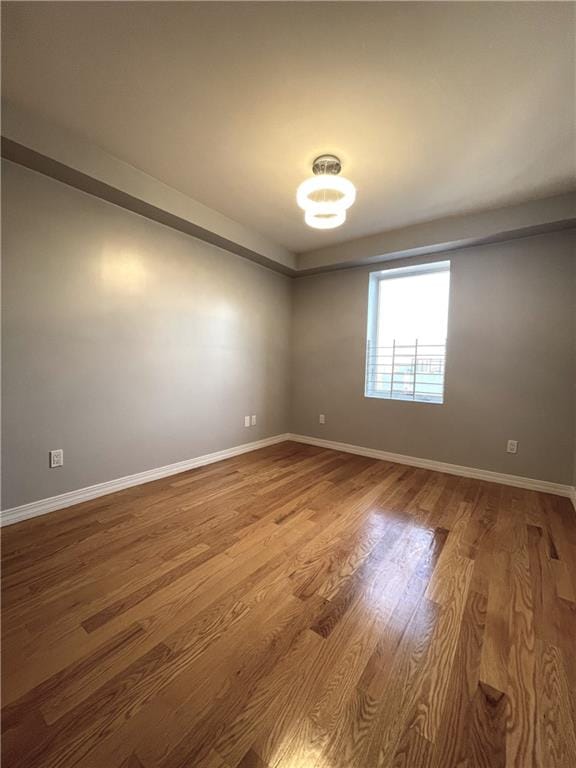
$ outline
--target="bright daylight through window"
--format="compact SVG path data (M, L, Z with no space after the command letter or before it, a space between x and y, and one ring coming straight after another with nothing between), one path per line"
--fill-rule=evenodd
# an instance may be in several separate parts
M366 365L365 396L372 397L435 403L442 403L444 399L444 387L450 275L450 261L381 271L370 275Z

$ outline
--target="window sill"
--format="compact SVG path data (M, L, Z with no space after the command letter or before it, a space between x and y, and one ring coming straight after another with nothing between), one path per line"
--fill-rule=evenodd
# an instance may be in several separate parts
M396 395L397 396L390 396L389 394L385 394L374 392L365 392L363 397L370 399L376 399L400 402L405 402L426 404L439 405L444 405L444 400L437 397L423 398L425 397L415 397L408 395L404 397Z

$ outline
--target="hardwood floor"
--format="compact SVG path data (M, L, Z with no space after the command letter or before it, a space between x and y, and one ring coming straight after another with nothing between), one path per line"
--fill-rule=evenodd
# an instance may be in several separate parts
M3 530L3 767L160 768L477 768L576 767L576 513L566 499L287 442L12 526Z

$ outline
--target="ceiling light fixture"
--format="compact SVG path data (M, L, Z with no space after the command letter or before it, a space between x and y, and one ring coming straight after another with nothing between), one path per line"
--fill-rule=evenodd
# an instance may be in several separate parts
M355 202L356 192L354 185L347 179L338 175L341 170L341 161L333 155L322 155L315 159L312 168L315 175L301 183L297 191L297 205L305 211L305 221L309 226L319 229L331 229L342 225L346 220L346 211Z
M331 229L339 226L345 222L346 218L346 212L342 211L323 213L317 213L310 211L305 211L304 219L305 223L314 228L321 229Z

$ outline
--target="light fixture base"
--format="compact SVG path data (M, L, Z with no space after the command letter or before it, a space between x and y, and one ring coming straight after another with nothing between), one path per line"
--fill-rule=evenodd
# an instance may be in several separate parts
M336 175L340 173L342 167L339 158L330 154L325 154L318 157L314 160L312 168L315 175Z

